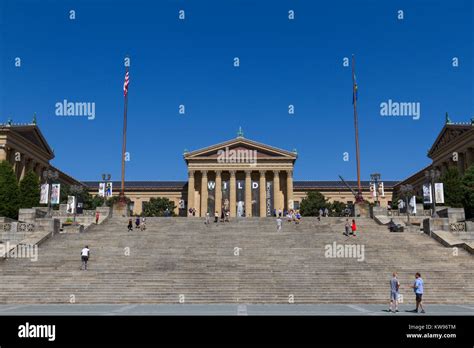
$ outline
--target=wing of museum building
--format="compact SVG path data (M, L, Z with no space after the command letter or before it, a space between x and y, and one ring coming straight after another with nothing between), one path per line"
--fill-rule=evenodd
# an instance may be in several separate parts
M469 166L474 165L474 116L470 122L460 123L453 123L446 114L446 120L444 125L427 154L432 163L417 172L394 186L394 192L400 191L401 185L411 184L417 195L422 197L423 191L422 186L430 180L426 177L432 169L439 171L442 176L449 167L455 167L462 176Z

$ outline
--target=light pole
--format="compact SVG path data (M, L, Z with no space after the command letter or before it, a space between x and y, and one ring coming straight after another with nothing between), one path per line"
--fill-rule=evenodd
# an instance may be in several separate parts
M409 204L409 197L411 197L412 196L414 192L413 187L411 184L407 184L405 185L401 185L400 191L401 191L403 197L405 198L406 204L407 221L407 225L408 225L412 224L410 223Z
M59 176L58 172L49 169L42 172L43 179L44 179L48 186L48 211L47 215L49 218L52 217L51 208L51 197L52 185L51 185L53 180L57 180Z
M75 198L74 216L73 225L76 225L77 204L77 194L82 193L83 191L83 187L79 185L71 185L70 188L70 193L72 193Z
M425 177L428 181L430 186L430 196L432 203L432 212L431 216L433 217L437 217L436 208L436 198L434 193L435 185L434 187L435 181L439 179L441 175L440 171L436 169L425 170Z
M103 207L106 207L107 195L106 196L107 183L110 182L111 178L111 174L102 174L102 178L105 183L104 194L104 198Z
M379 206L378 195L378 182L379 182L381 178L381 174L377 173L372 173L374 174L370 174L371 180L374 184L375 200L376 206Z

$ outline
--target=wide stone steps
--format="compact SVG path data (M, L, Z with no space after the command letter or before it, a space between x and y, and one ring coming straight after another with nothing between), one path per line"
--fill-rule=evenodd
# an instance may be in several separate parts
M276 231L275 219L235 219L231 222L205 225L202 218L147 218L147 231L127 231L128 219L114 218L99 226L94 226L85 233L58 235L44 243L39 249L39 258L36 263L25 259L8 259L0 263L0 303L69 303L71 295L75 296L76 303L179 303L179 294L185 295L185 303L288 303L288 295L294 295L296 303L386 303L388 296L388 281L393 270L399 271L403 295L411 301L413 274L419 270L425 279L426 301L441 303L474 303L473 257L462 250L454 257L452 250L443 247L427 236L416 233L390 233L369 219L357 219L359 233L357 237L343 237L345 219L324 218L320 223L315 218L305 219L298 225L284 221L282 231ZM364 262L359 262L353 258L325 258L325 246L334 243L364 245ZM86 243L92 250L88 272L80 271L80 251ZM234 247L241 248L239 256L234 255ZM129 248L130 256L125 255L125 248Z

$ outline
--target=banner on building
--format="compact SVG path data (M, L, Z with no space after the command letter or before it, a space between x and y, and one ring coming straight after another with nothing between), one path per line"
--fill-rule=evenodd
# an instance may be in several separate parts
M409 202L409 213L415 215L417 211L416 202L416 196L412 196L412 197Z
M112 197L113 190L112 187L112 182L107 182L106 184L105 195L108 199L108 197Z
M371 196L375 198L376 196L376 188L375 183L371 182L369 187L370 187Z
M75 213L76 205L76 198L73 196L68 196L67 203L67 212L72 214Z
M423 184L423 203L426 204L431 204L432 202L431 189L431 185L429 184Z
M52 184L51 187L51 204L59 204L60 202L60 184Z
M77 206L76 210L77 214L83 214L83 200L81 196L77 197Z
M268 217L273 215L273 182L271 181L267 181L266 186L266 216Z
M443 183L435 183L435 202L437 203L444 204L444 188Z
M99 183L99 191L98 193L99 197L105 197L105 183Z
M40 200L40 204L48 204L49 190L49 184L43 184L41 185Z
M379 192L381 196L381 197L385 197L384 187L384 183L382 182L380 182L379 185Z

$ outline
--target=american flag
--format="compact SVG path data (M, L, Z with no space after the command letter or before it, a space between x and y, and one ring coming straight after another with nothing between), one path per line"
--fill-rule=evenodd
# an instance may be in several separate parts
M124 96L126 96L128 92L129 78L129 72L127 71L125 76L124 87L123 85L124 92Z

